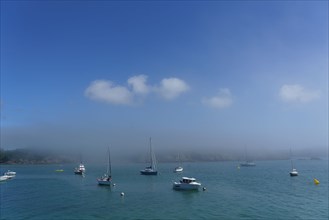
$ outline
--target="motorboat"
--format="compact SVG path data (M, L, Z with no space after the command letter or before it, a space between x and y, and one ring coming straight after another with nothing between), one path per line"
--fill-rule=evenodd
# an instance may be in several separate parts
M201 188L201 183L197 182L195 178L186 177L182 177L182 179L178 182L174 182L173 185L173 189L176 190L199 190L200 186Z
M143 175L157 175L158 172L156 166L156 160L155 155L153 151L151 141L151 137L150 140L150 158L151 162L150 166L149 166L142 170L140 170L140 174Z
M80 163L78 168L75 168L74 173L79 175L83 175L85 172L85 166L81 163Z

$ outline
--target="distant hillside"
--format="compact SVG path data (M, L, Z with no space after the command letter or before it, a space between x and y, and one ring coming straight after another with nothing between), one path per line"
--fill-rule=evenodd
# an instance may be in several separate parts
M26 149L6 150L0 149L0 164L49 164L68 163L72 163L73 161L72 159L65 156L56 154L49 151L44 151L32 149Z

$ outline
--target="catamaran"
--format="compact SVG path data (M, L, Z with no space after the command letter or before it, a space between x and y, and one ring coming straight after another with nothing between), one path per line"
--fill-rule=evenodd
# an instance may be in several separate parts
M108 149L108 161L107 170L106 174L105 174L101 177L97 179L99 185L110 185L108 186L112 185L112 175L111 166L110 153L110 149Z
M151 137L150 140L150 158L151 162L150 166L149 166L142 170L140 170L141 175L157 175L158 171L157 173L156 160L155 155L152 148Z

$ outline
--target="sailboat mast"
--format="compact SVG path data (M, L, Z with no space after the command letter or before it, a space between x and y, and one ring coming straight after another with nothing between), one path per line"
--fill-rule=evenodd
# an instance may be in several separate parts
M150 140L150 158L151 162L150 160L151 164L151 168L153 169L153 158L152 154L153 156L152 151L151 136L149 140Z
M290 148L290 156L292 169L294 169L292 157L292 152Z
M110 152L110 149L108 149L108 163L107 174L111 176L112 175L111 168Z

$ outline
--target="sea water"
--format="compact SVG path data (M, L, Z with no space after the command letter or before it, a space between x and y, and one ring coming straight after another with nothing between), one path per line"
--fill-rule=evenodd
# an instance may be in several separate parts
M328 219L328 160L298 160L294 163L299 173L298 177L290 177L291 162L287 160L279 161L258 161L256 167L238 167L239 162L183 163L184 171L180 173L172 173L176 164L167 163L158 165L159 176L146 176L140 175L139 171L144 168L145 164L112 164L112 171L114 186L110 187L98 185L96 179L103 174L106 169L105 165L98 165L86 164L86 173L85 177L73 174L73 170L76 164L66 165L1 165L1 173L9 169L18 172L14 179L0 183L1 202L0 207L0 218L4 220L35 219L86 219L90 220L95 219L267 219L317 219ZM190 192L176 191L172 189L172 183L179 180L183 176L194 177L206 187L206 191ZM314 185L313 178L319 179L320 184ZM63 172L54 172L58 169L63 169ZM120 196L121 192L124 192L124 196Z

